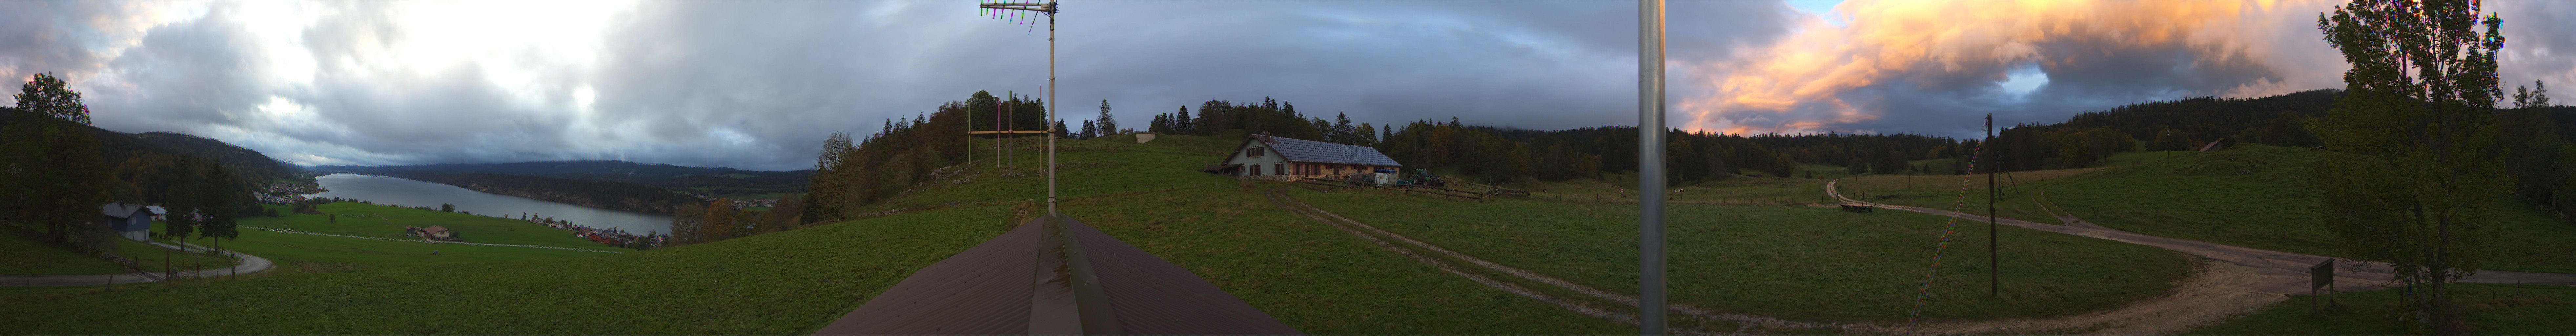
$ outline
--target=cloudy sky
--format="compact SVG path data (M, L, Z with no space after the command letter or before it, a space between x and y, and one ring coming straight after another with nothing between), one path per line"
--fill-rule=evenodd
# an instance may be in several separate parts
M832 132L871 134L885 118L911 116L979 90L1037 92L1046 81L1046 27L980 16L972 1L802 2L62 2L0 1L0 75L22 81L39 72L57 73L86 95L98 126L123 132L174 131L224 140L296 164L382 165L600 159L768 170L809 169L821 139ZM2340 87L2341 59L2320 40L2315 18L2333 2L2033 1L1886 2L1854 1L1677 1L1669 5L1672 125L1733 133L1858 132L1973 136L1984 113L2006 122L2050 122L2127 103L2199 96L2252 97ZM1457 117L1470 123L1541 129L1635 124L1635 2L1083 1L1064 5L1058 61L1065 120L1089 119L1105 99L1128 125L1208 99L1255 102L1267 96L1296 103L1306 114L1348 112L1356 121L1382 123ZM2576 84L2575 2L2488 2L2506 21L2505 81L2544 80Z

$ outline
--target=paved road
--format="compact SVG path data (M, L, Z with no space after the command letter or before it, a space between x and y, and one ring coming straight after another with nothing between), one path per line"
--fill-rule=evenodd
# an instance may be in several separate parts
M137 283L161 281L162 273L136 273L81 275L0 275L0 287L45 286L75 286ZM235 266L221 269L174 271L169 273L169 277L178 278L220 277L236 274L252 274L273 268L273 263L265 258L231 251L221 252L241 259L241 263ZM205 248L193 245L177 246L155 241L145 243L173 249L179 249L191 252L203 252Z
M2147 235L2104 228L2065 226L2033 222L2010 218L2002 218L1996 221L2004 225L2153 246L2240 265L2251 267L2261 279L2251 290L2275 294L2308 294L2309 268L2330 258L2322 256L2258 249L2191 240ZM2463 281L2473 283L2504 283L2576 285L2576 274L2544 273L2482 270ZM2383 264L2363 269L2354 269L2338 264L2336 275L2337 286L2344 291L2376 289L2376 285L2393 277L2390 268ZM1835 188L1838 181L1828 182L1825 188L1828 194L1841 201L1870 204L1885 208L1939 215L1981 222L1989 220L1985 216L1935 209L1874 203L1853 199L1839 194Z

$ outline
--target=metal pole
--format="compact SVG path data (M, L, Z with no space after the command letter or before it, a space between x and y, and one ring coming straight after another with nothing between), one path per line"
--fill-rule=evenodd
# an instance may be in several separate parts
M1055 45L1056 35L1055 18L1057 3L1050 1L1047 6L1047 13L1050 33L1049 38L1049 80L1046 90L1047 100L1044 104L1048 118L1045 124L1049 130L1047 134L1048 150L1047 156L1048 164L1048 213L1051 217L1057 215L1056 208L1056 195L1055 136L1058 131L1054 129L1056 117L1055 113L1056 97L1055 92L1059 90L1056 86L1055 67Z
M1664 3L1660 0L1639 0L1640 29L1639 52L1639 122L1640 252L1640 285L1639 308L1640 335L1663 335L1665 331L1665 249L1663 207L1665 138L1664 97Z
M1996 175L2002 168L1999 164L2001 155L1990 155L2000 153L2000 146L1995 146L1992 116L1990 113L1986 118L1987 140L1989 151L1989 164L1995 168L1989 170L1989 204L1990 284L1990 295L2000 295L1999 271L1999 246L1997 230L1999 221L1996 206L1996 200L1998 193Z

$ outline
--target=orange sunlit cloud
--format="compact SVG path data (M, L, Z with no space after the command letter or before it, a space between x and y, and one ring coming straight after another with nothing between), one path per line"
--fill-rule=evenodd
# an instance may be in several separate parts
M2157 48L2185 50L2198 60L2252 61L2302 78L2261 78L2226 89L2192 93L2199 95L2264 95L2319 88L2316 78L2337 72L2283 70L2272 41L2316 35L2311 23L2305 31L2293 31L2331 3L2297 3L2206 1L1884 1L1852 0L1837 6L1834 14L1848 16L1838 24L1816 17L1773 44L1751 48L1726 59L1680 66L1705 92L1682 92L1675 107L1683 128L1735 133L1872 132L1852 125L1912 111L1875 110L1870 97L1853 98L1852 91L1892 85L1918 91L1960 90L1957 86L1995 85L2017 67L2035 67L2051 73L2070 64L2107 61L2117 51ZM2301 54L2329 52L2300 50Z

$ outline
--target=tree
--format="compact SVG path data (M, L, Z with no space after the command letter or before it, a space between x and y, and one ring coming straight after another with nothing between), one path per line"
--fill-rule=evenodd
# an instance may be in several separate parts
M1171 131L1177 134L1188 135L1195 134L1196 129L1193 124L1190 111L1185 106L1181 106L1172 121Z
M2551 106L2550 100L2548 96L2544 82L2535 80L2534 87L2530 101L2531 107L2547 107Z
M202 187L194 196L199 198L195 202L204 217L198 224L198 236L229 239L238 237L236 218L241 214L244 207L257 208L257 204L248 201L248 188L235 179L220 165L208 163L207 168L201 171L197 178L203 181Z
M1110 104L1104 99L1101 104L1100 109L1101 113L1098 117L1098 125L1101 135L1113 135L1119 132L1118 125L1111 112Z
M97 223L99 205L110 201L115 183L108 165L100 154L101 141L80 125L89 123L88 109L79 101L79 93L65 89L60 79L40 73L24 87L24 94L16 95L18 113L7 113L8 123L0 131L0 176L0 202L9 208L1 219L38 224L45 229L44 240L84 252L95 252L110 248L110 233Z
M1080 133L1076 135L1076 138L1081 139L1085 139L1097 137L1100 133L1094 122L1091 120L1083 120L1079 129Z
M2322 139L2330 153L2317 172L2325 197L2323 218L2341 239L2340 248L2355 259L2392 261L2395 275L2391 282L2406 289L2400 303L2411 313L2429 317L2436 334L2467 333L2465 322L2452 308L2443 286L2474 273L2481 259L2484 243L2493 237L2488 206L2507 182L2500 168L2491 111L2502 94L2497 82L2495 54L2504 47L2498 18L2464 1L2356 1L2319 16L2319 28L2353 68L2345 73L2346 92L2336 99L2321 126Z
M1329 142L1348 144L1359 144L1356 138L1354 125L1346 113L1338 113L1335 121L1328 133Z
M22 85L22 93L14 96L19 110L70 121L85 125L91 124L90 112L83 102L81 93L67 89L65 82L49 73L41 73L33 76L32 80Z
M442 204L440 207L440 211L445 212L455 212L455 207L451 204Z
M2191 142L2189 135L2182 130L2170 128L2167 128L2159 132L2151 142L2151 150L2160 151L2175 151L2190 150L2189 146Z

